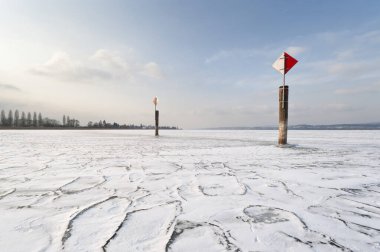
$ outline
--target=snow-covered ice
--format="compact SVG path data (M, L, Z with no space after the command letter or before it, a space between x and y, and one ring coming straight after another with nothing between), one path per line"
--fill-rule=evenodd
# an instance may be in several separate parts
M276 147L277 131L162 131L159 138L154 137L152 131L87 131L83 130L73 131L0 131L0 251L289 251L380 251L380 131L289 131L290 146Z

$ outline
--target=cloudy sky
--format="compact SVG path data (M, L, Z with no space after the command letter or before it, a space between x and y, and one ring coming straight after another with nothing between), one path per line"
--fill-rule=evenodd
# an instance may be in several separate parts
M82 125L102 119L124 123L152 123L153 113L152 96L159 96L162 124L191 128L230 126L260 126L277 124L278 87L281 83L281 75L270 66L284 50L300 61L287 75L287 82L290 87L290 124L318 124L376 122L380 121L380 1L335 1L309 0L277 1L161 0L144 1L88 0L43 1L39 0L0 0L0 108L8 110L41 111L44 115L60 119L64 113L80 120Z

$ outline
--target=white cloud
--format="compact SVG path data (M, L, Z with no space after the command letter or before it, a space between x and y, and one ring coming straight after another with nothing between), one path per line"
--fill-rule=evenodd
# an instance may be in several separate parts
M2 90L9 91L13 91L20 92L21 90L21 89L13 85L5 84L0 83L0 89Z
M74 61L67 53L63 52L55 52L49 60L42 64L36 66L31 69L31 72L35 74L44 76L55 77L62 80L71 81L82 81L94 79L98 78L103 79L110 79L111 77L110 73L94 67L88 66L79 61Z
M347 50L338 51L335 53L336 55L337 60L349 60L353 58L354 56L354 50L352 49L345 49Z
M342 30L342 31L329 32L325 32L314 34L312 34L313 40L314 40L321 43L334 44L341 42L343 37L349 36L351 32L346 30Z
M274 46L265 46L267 47L259 48L239 48L227 50L222 50L209 57L208 56L205 60L205 64L209 64L218 61L227 59L238 58L249 58L258 56L263 57L271 57L271 55L280 54L281 50ZM295 46L291 46L284 50L293 56L296 56L306 51L308 49L305 47Z
M206 65L207 64L221 60L225 59L234 58L246 58L253 57L259 55L267 54L268 50L249 49L245 49L241 48L240 49L222 50L209 57L208 56L205 60Z
M342 103L329 103L331 104L327 104L323 106L322 105L322 109L324 109L331 112L331 110L336 111L351 111L356 109L352 106L348 104Z
M377 72L378 68L377 67L380 63L380 61L376 59L360 60L355 59L351 60L346 60L342 61L338 59L334 59L328 64L326 64L327 69L327 73L339 76L343 80L349 78L355 80L372 77L376 78L378 76Z
M112 67L118 69L126 70L130 69L130 67L128 63L122 58L118 52L104 49L99 49L89 58L91 59L99 62L105 65L106 66Z
M380 43L380 30L373 30L359 35L355 37L358 42L373 43Z
M335 94L344 95L360 94L371 93L379 93L380 91L380 84L368 85L363 84L365 85L358 84L358 85L348 88L344 88L336 89L334 92Z
M31 72L37 75L50 77L66 81L90 81L97 80L126 79L135 79L145 76L156 79L163 79L163 74L158 64L154 62L143 64L135 60L129 63L119 52L104 49L100 49L87 59L77 60L72 59L68 53L64 52L56 52L49 60L44 63L31 68Z
M206 57L205 63L208 64L213 62L218 61L222 59L231 57L238 54L238 52L236 51L230 51L222 50L211 56L207 58Z
M290 55L295 56L299 55L306 51L306 48L304 47L295 46L291 46L289 47L285 50L285 51L290 54Z
M162 79L164 77L162 72L160 68L157 63L153 62L146 63L143 67L142 73L147 76L158 79Z

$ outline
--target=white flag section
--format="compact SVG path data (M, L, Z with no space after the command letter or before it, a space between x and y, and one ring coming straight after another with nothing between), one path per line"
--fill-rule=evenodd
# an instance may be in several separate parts
M282 53L278 59L273 63L272 67L278 71L282 74L285 74L285 53L286 52Z

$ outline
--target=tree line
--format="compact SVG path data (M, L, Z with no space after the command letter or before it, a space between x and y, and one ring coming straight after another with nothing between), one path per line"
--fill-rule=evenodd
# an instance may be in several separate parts
M87 125L87 128L99 128L118 129L153 129L156 127L152 125L147 125L141 124L137 125L133 124L120 124L115 122L111 123L109 123L104 120L100 120L99 122L95 122L89 121ZM158 128L163 129L179 129L178 127L172 126L161 126Z
M7 113L3 110L1 111L0 120L0 127L7 128L35 128L50 127L48 128L55 127L79 127L79 121L75 119L72 119L68 116L63 116L64 120L61 122L57 120L46 117L43 117L41 113L33 112L34 113L28 112L20 111L16 109L14 112L11 110Z
M63 115L62 122L55 119L52 119L47 117L43 117L41 113L33 112L28 112L20 111L16 109L14 112L11 110L7 113L3 110L1 111L0 124L0 128L66 128L89 128L124 129L153 129L156 127L152 125L147 125L141 124L137 125L133 124L120 124L115 122L111 123L102 120L94 122L90 121L88 122L87 126L80 126L80 121L67 115ZM168 126L160 126L160 129L179 129L178 127Z

